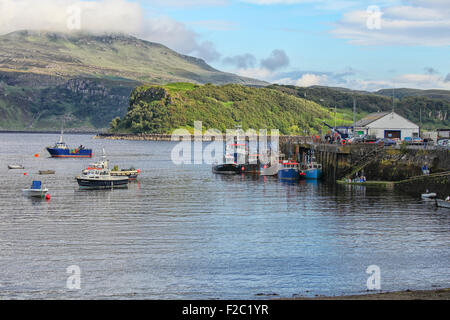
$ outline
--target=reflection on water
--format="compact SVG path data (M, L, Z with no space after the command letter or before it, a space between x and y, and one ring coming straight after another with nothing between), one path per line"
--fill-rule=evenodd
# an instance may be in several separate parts
M284 182L272 177L212 175L209 165L172 165L170 151L174 144L169 142L119 141L95 140L85 135L66 135L67 144L92 146L98 156L105 147L111 164L142 169L139 181L131 183L128 189L102 190L79 190L74 177L94 159L51 159L42 151L38 159L32 156L57 139L58 135L22 135L0 134L0 173L2 180L0 187L0 298L112 298L187 299L266 298L257 293L276 293L281 296L325 294L331 295L366 292L366 268L373 263L381 267L382 290L426 289L436 286L448 286L449 278L450 212L417 199L390 191L362 186L334 186L314 181ZM51 195L51 201L26 199L20 193L34 179L43 180ZM78 264L82 271L82 290L69 292L65 286L67 278L66 267ZM22 161L28 172L7 170L7 164ZM47 169L56 170L55 176L37 176L37 171Z

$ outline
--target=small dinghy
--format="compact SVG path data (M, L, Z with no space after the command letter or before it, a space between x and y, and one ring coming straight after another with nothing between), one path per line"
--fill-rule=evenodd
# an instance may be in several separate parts
M438 199L436 199L436 205L439 207L446 208L450 209L450 196L448 197L444 200Z
M12 165L8 165L8 168L11 169L23 169L25 168L21 165L13 164Z
M33 181L31 187L28 189L23 189L23 193L25 196L32 197L44 198L47 195L48 189L44 188L41 181Z
M421 198L426 200L429 199L435 199L437 195L436 193L432 193L428 192L428 189L427 192L423 194L421 194Z
M39 170L39 174L42 175L48 175L55 174L55 171L53 170Z

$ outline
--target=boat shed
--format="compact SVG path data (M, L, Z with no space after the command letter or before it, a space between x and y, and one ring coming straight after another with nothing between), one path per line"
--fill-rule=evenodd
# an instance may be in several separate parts
M419 126L394 112L378 112L369 115L355 123L355 135L362 135L366 134L375 136L379 139L384 138L396 138L402 140L407 137L420 137L420 130Z

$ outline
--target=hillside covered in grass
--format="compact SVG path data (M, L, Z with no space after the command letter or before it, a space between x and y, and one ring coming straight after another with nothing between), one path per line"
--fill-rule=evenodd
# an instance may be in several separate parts
M353 98L356 104L357 120L362 117L370 113L381 111L391 111L393 108L393 100L389 93L394 93L395 97L394 104L395 112L412 121L418 124L422 123L422 128L427 129L447 128L450 127L450 91L442 90L394 89L394 91L390 89L381 90L375 93L360 91L354 91L343 88L336 88L316 86L310 87L299 87L288 85L271 85L269 87L291 95L313 101L331 110L336 106L339 113L345 114L345 119L339 119L336 125L347 124L351 124L353 109ZM334 121L329 124L335 124Z
M108 127L109 122L116 116L123 116L127 111L129 96L135 87L144 83L163 84L171 82L212 83L218 84L235 83L250 85L267 85L265 82L219 71L213 68L201 59L180 54L160 44L146 41L131 36L120 34L111 34L97 35L86 33L62 33L43 31L23 30L0 36L0 130L58 130L64 117L66 127L81 130L90 130Z
M322 128L322 121L329 118L329 114L326 109L313 102L272 89L260 88L254 88L233 84L218 86L209 84L205 85L197 85L186 83L176 83L162 86L139 86L131 93L129 110L123 119L117 118L111 122L111 132L147 133L171 133L174 129L185 128L192 131L194 121L203 121L203 130L214 128L224 132L228 129L233 129L237 125L241 125L244 130L251 128L256 130L263 129L279 129L281 134L309 134L320 132Z

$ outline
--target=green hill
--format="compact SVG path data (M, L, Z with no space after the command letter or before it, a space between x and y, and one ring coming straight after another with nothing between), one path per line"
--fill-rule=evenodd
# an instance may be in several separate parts
M279 129L281 134L308 134L319 132L322 128L321 120L327 119L329 115L326 109L315 103L273 89L259 88L254 88L233 84L218 86L208 84L203 86L184 83L176 83L163 86L141 86L132 91L128 112L122 120L116 118L111 122L111 132L154 133L169 133L178 128L186 128L191 130L195 121L202 121L204 129L214 128L223 132L227 129L233 129L237 123L245 130L251 128L256 130L263 129Z
M392 90L390 89L381 90L377 93L373 93L361 91L354 91L343 88L334 88L317 86L309 87L300 87L285 85L271 85L270 88L298 97L304 98L322 105L329 110L333 109L335 105L340 113L347 115L343 122L339 118L338 125L344 123L348 124L352 123L353 98L355 99L357 114L357 120L366 114L381 111L389 111L393 109ZM450 127L450 100L444 97L447 95L450 96L450 92L445 90L427 90L405 89L394 89L396 97L394 103L395 112L418 124L422 121L422 128L427 129L446 128ZM442 98L433 98L433 96L438 96Z
M0 37L0 129L57 129L62 117L66 118L66 126L84 129L105 128L113 117L126 114L130 92L137 86L144 83L161 84L179 81L197 83L213 83L217 84L236 83L255 86L262 86L268 83L216 70L200 59L180 54L160 44L149 42L125 35L114 34L101 36L84 33L62 33L31 31L17 31Z

